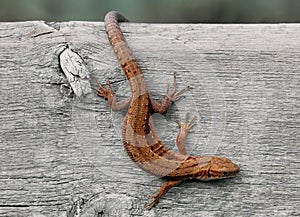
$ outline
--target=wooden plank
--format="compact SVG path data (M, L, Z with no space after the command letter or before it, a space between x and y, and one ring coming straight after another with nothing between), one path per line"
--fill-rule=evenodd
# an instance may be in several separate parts
M121 144L120 125L124 112L111 112L106 102L92 94L79 98L74 95L62 71L60 55L67 46L83 60L85 69L105 84L108 78L120 98L130 96L129 87L106 38L103 23L79 22L49 23L36 21L32 22L0 23L0 95L1 122L0 131L0 160L1 164L0 183L0 216L68 216L128 216L288 216L299 215L300 169L300 63L299 24L214 25L210 24L144 24L128 23L120 25L144 72L152 97L159 98L164 94L168 83L172 84L173 71L177 71L179 87L189 86L183 97L165 116L154 115L157 131L169 148L173 149L178 128L175 120L182 120L186 112L197 116L197 125L190 134L187 143L189 152L194 155L211 154L229 157L241 167L242 171L236 178L214 182L188 182L174 188L164 196L156 207L150 211L143 209L149 195L153 195L164 181L145 173L135 166L126 155ZM82 214L75 214L79 209Z

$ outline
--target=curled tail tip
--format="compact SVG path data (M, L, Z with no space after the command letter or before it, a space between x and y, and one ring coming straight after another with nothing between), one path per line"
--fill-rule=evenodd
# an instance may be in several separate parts
M116 11L110 11L106 13L104 20L106 22L111 19L114 19L118 21L119 22L128 22L128 20L120 13Z

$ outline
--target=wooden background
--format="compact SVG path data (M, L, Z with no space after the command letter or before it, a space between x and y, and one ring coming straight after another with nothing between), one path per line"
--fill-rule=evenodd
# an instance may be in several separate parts
M0 166L0 216L32 216L36 217L51 216L292 216L300 215L300 39L300 24L223 25L187 24L142 24L128 23L120 25L144 72L151 95L155 98L162 98L168 84L172 85L172 73L177 71L179 87L189 86L182 97L165 116L154 115L156 128L165 144L173 150L178 128L175 120L182 120L186 112L197 117L197 124L189 135L187 142L189 152L194 155L214 154L230 158L242 168L238 177L227 180L210 182L189 181L169 191L151 211L143 209L149 195L153 195L164 181L143 172L132 163L124 151L121 143L120 126L124 112L112 112L105 101L97 97L92 93L79 97L74 94L61 68L67 65L67 69L81 72L96 76L104 85L108 78L120 98L130 96L128 84L108 43L102 22L80 22L50 23L35 21L31 22L0 23L0 111ZM94 80L85 77L86 84L96 87ZM61 55L64 50L69 52L64 60ZM74 76L77 82L82 78Z

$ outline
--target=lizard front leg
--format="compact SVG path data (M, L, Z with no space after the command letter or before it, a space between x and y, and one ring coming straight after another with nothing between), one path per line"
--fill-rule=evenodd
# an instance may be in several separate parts
M185 87L183 88L178 91L175 89L177 88L176 83L176 72L174 72L174 80L173 89L171 93L169 93L169 88L167 88L166 95L162 101L161 103L160 103L155 100L151 100L151 104L153 112L156 113L164 114L165 113L169 110L173 102L179 100L181 96L181 93L187 88Z
M186 151L184 143L184 141L189 131L194 125L195 116L188 122L188 115L187 113L184 121L183 124L179 121L177 122L179 127L180 127L180 130L176 139L176 143L179 151L180 153L185 155L187 154ZM186 179L181 179L177 180L171 180L167 182L161 186L156 194L152 196L149 196L149 198L153 198L153 200L149 203L145 205L149 209L150 209L158 202L160 197L167 193L168 190L184 181Z
M152 195L154 196L149 196L149 198L153 198L153 200L149 203L145 204L145 208L146 207L150 210L159 200L159 198L163 196L163 195L167 193L168 190L184 181L183 179L181 180L171 180L163 184L159 189L157 193L158 194Z
M104 98L108 100L108 103L111 109L115 111L118 110L127 109L131 101L131 97L118 102L116 98L116 95L112 89L112 88L109 81L108 82L108 89L107 89L95 78L94 78L96 81L98 85L98 89L96 89L97 95Z
M176 139L176 143L178 148L179 153L186 155L187 155L185 146L184 141L189 131L194 125L194 123L195 117L193 117L188 123L188 115L187 113L183 124L182 125L180 121L177 122L179 127L180 127L180 130Z

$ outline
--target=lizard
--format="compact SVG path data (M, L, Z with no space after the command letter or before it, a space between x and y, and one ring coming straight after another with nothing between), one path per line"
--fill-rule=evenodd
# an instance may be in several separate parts
M108 39L117 58L129 82L131 90L131 98L120 101L118 101L109 81L107 89L96 79L98 86L96 90L97 95L107 100L112 110L118 110L128 108L127 112L122 123L122 141L125 149L130 158L142 169L149 173L157 176L166 178L168 181L161 186L155 195L148 197L153 199L145 205L150 210L168 190L186 180L196 179L203 181L227 178L235 176L240 170L239 166L234 163L228 158L215 156L191 156L187 154L184 143L187 134L194 125L195 118L188 120L188 113L183 123L177 121L180 130L176 139L176 144L178 148L178 153L172 151L165 147L155 131L152 114L157 112L162 114L166 113L171 106L173 102L179 99L184 88L178 91L176 89L176 73L174 73L174 80L173 89L170 93L167 87L166 95L160 103L150 98L145 80L137 61L128 45L118 23L129 21L122 15L115 11L111 11L106 14L104 19L105 27Z

